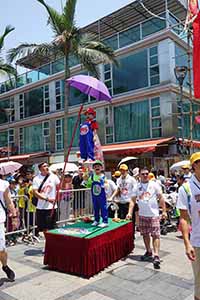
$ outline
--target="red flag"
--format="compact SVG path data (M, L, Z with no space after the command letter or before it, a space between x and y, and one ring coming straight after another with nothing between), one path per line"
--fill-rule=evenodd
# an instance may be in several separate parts
M199 12L196 18L193 23L193 68L194 86L194 94L195 98L200 98L200 14Z
M197 16L199 12L199 0L188 0L188 9L186 21L185 28L191 23L194 21Z
M200 124L200 115L199 115L195 117L194 122L196 124Z

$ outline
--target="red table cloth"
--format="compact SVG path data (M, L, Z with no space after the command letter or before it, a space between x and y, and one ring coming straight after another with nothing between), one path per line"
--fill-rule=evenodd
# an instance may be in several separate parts
M51 233L50 231L45 234L46 238L44 264L49 266L50 269L78 275L87 278L89 278L118 260L128 255L134 249L133 232L133 226L132 222L128 222L115 229L113 229L91 238L83 238L60 234Z

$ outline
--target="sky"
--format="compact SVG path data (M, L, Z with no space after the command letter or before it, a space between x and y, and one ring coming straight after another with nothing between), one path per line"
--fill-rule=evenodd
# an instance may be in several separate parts
M9 24L15 27L15 31L14 31L7 36L5 44L5 50L18 46L22 42L34 43L47 42L51 41L52 37L53 37L52 33L51 28L47 26L47 15L44 7L36 0L0 0L1 5L0 14L0 35L3 33L5 26ZM133 0L77 0L77 6L76 15L77 25L81 27L86 25L124 6L129 3L133 2ZM65 3L66 0L46 0L46 3L58 10L62 9L61 8L61 2Z

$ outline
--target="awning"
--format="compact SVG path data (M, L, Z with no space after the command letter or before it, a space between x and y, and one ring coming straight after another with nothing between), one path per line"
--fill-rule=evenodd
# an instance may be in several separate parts
M155 148L158 147L168 146L168 143L172 141L176 141L174 137L169 137L171 138L166 138L151 140L132 142L131 143L115 144L102 146L102 150L104 154L111 154L124 153L125 155L134 154L140 154L149 152L153 152L157 149Z
M25 160L30 159L42 157L46 157L50 155L49 154L48 152L37 152L35 153L25 154L17 155L9 156L9 160L15 161L19 161L21 162ZM8 161L8 157L7 156L5 157L0 158L0 162L4 162Z

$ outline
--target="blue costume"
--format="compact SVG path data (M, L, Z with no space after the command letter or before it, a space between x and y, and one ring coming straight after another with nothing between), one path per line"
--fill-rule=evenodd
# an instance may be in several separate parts
M92 182L92 186L91 188L93 204L94 209L94 213L95 221L99 223L100 217L99 212L101 209L101 216L103 220L103 223L108 223L108 213L106 199L106 195L104 185L105 180L105 176L100 176L100 181L98 181L94 179L94 175L92 175L91 178Z
M80 145L80 155L82 159L87 160L88 158L92 160L94 160L94 140L93 142L94 135L92 127L92 123L90 121L86 120L83 124L80 125L80 141L79 139Z

